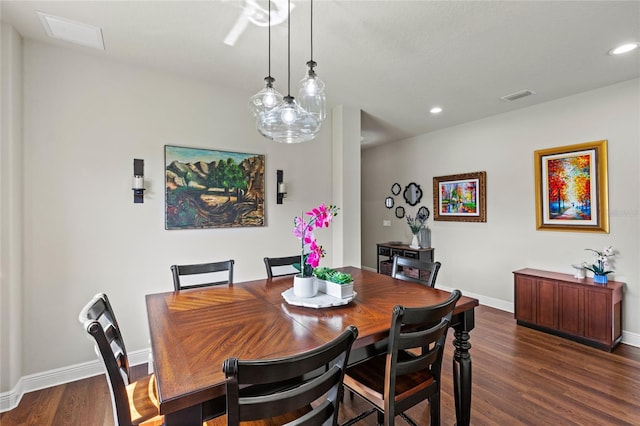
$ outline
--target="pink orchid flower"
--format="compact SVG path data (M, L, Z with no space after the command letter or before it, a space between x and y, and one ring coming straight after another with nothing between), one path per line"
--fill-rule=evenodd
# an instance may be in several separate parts
M337 214L338 208L332 205L326 206L324 203L304 214L309 217L307 222L304 216L294 217L294 226L293 233L301 242L301 256L306 264L313 268L318 268L321 259L325 256L325 251L322 246L318 245L312 231L317 228L325 228L329 226L334 216ZM304 268L302 268L302 276L305 276Z

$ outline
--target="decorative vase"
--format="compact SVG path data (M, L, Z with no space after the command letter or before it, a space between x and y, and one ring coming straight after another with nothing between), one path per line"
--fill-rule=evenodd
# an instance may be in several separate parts
M299 274L294 276L293 291L295 296L301 298L310 298L316 296L318 289L318 284L315 276L307 276L303 277Z
M594 274L594 275L593 279L594 283L603 284L607 284L608 282L608 276L605 274Z
M430 229L426 227L422 227L419 234L420 246L422 248L430 248L431 246L431 236Z
M583 279L586 277L585 270L584 266L579 264L573 264L575 265L571 265L575 270L574 278L582 280Z
M412 240L410 246L411 248L418 249L420 248L420 245L418 239L418 234L413 234Z

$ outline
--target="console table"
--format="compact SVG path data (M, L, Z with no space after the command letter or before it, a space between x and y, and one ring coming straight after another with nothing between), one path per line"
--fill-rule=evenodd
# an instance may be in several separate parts
M624 282L610 281L606 284L595 284L592 278L576 279L572 275L527 268L514 271L514 289L515 317L518 324L568 338L598 348L612 351L622 338L622 307Z
M377 243L377 272L387 275L391 275L391 268L393 261L393 257L397 255L420 260L427 262L434 262L434 248L421 248L415 249L407 245L396 242ZM383 258L382 262L380 259L381 255Z

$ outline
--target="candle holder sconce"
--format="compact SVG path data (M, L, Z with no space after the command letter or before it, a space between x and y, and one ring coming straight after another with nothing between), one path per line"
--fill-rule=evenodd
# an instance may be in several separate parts
M134 159L134 172L132 188L134 197L134 203L144 203L144 190L145 192L144 183L144 159Z
M283 199L286 198L287 193L286 184L283 180L283 170L277 170L277 183L276 187L277 191L277 204L283 204Z

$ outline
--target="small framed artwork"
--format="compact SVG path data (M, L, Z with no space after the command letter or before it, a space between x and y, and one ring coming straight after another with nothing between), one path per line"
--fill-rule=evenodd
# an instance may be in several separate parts
M232 227L259 227L265 224L264 215L265 155L173 146L165 145L166 200L165 225L166 230Z
M609 233L608 207L607 158L607 140L597 141L534 151L534 160L536 211L536 229L543 230Z
M439 221L455 221L478 222L486 222L486 172L477 172L435 177L433 179L434 220Z

